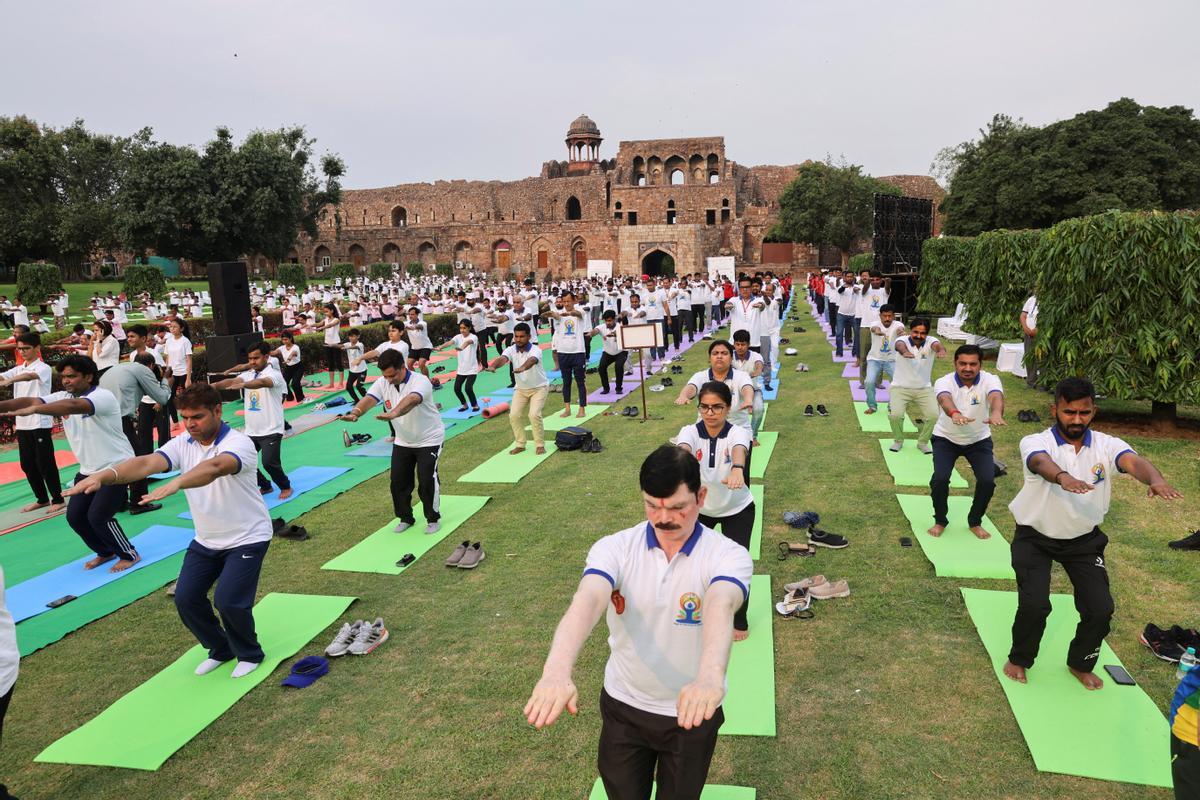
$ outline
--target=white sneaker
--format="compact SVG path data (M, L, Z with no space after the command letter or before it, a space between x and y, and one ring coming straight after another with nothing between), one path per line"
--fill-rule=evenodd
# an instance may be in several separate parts
M401 521L395 526L393 530L397 533L401 533L412 527L413 523Z
M426 534L437 534L440 530L440 522L435 521L427 524L425 531Z
M196 667L195 672L196 675L205 675L217 669L226 662L208 658L207 658Z
M920 442L917 446L919 451L927 455L931 455L933 451L929 444L920 444Z
M339 657L347 653L350 645L356 637L364 622L361 620L357 620L353 623L344 623L336 636L325 650L325 654L330 657Z
M901 452L903 445L903 441L893 441L893 442L889 449L892 452Z
M375 622L371 624L364 623L349 648L349 653L356 655L367 655L380 645L387 641L389 634L381 617L377 618Z
M239 661L233 670L231 676L233 678L238 678L243 677L253 672L260 666L260 662L253 662Z

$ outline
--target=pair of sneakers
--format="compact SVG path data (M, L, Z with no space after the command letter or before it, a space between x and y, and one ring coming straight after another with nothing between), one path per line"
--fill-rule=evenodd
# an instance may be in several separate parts
M931 447L928 443L917 442L917 448L922 454L931 455L933 451ZM892 444L888 449L892 452L900 452L903 448L903 440L894 440Z
M348 654L365 656L388 640L389 633L381 617L372 622L360 620L344 624L325 651L328 657L338 657Z
M487 556L480 542L472 543L468 540L464 540L445 561L445 566L463 569L474 569Z
M823 417L829 416L828 411L823 404L818 404L815 408L816 414ZM814 415L814 409L813 405L806 405L804 412L804 416L811 417Z
M403 533L414 525L416 522L407 522L402 520L397 523L393 530L397 533ZM436 521L427 523L425 531L426 534L437 534L440 530L440 522Z

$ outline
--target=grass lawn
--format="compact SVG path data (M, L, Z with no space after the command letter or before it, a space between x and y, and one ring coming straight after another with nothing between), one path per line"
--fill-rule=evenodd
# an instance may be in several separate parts
M103 297L111 290L115 296L123 289L123 281L86 281L84 282L64 282L64 287L68 294L70 303L69 307L72 322L81 321L80 311L87 307L92 295L96 293ZM209 287L208 280L182 280L169 282L168 287L180 289L205 290ZM10 300L16 295L16 283L0 283L0 295L6 295ZM47 319L47 323L52 323L52 319Z
M457 533L400 576L323 571L319 566L392 519L386 473L299 518L314 536L309 542L274 544L259 590L357 596L349 618L384 616L392 639L369 657L337 660L328 676L302 691L280 689L284 666L154 772L32 763L35 754L159 671L193 644L169 600L159 591L25 659L6 725L0 777L21 798L257 798L335 797L585 799L595 777L599 693L607 651L602 622L582 653L575 676L581 692L581 713L539 733L519 713L539 674L556 623L571 598L591 542L641 519L636 467L647 452L695 419L690 410L674 407L672 390L646 395L656 419L644 424L613 415L587 423L605 443L603 454L558 453L517 485L460 484L457 479L510 442L506 419L485 423L450 441L440 464L444 494L488 494L493 499ZM874 436L857 430L847 384L804 303L797 303L806 334L786 332L801 355L785 358L780 398L771 404L766 427L781 434L766 476L764 548L755 571L772 576L773 589L811 573L850 580L852 597L820 604L812 621L774 620L778 738L721 737L709 782L756 787L760 798L1037 798L1045 800L1169 798L1168 791L1037 772L959 594L959 587L1012 588L1003 582L938 579L919 548L900 549L896 539L909 532ZM1158 661L1136 641L1144 623L1195 625L1200 607L1196 555L1165 548L1200 519L1194 442L1133 438L1134 447L1155 461L1186 498L1178 504L1151 503L1133 480L1117 480L1107 525L1109 565L1118 609L1109 643L1164 711L1174 686L1173 667ZM1047 399L1005 374L1010 425L998 431L996 453L1013 471L999 481L990 516L1009 539L1013 523L1006 507L1020 484L1018 439L1037 427L1015 422L1016 409L1034 407L1048 420ZM780 520L785 509L819 511L824 528L850 537L852 547L803 560L776 561L773 545L790 531ZM461 539L483 540L488 557L475 571L448 570L440 562ZM337 626L324 631L301 654L320 653ZM686 357L685 377L706 361L699 346ZM825 403L830 417L802 417L805 403ZM1048 653L1036 670L1063 669ZM809 374L791 371L798 359L812 365ZM1070 591L1056 569L1054 591Z

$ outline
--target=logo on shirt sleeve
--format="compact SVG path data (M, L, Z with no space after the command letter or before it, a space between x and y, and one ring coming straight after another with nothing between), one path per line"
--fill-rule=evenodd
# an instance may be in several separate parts
M702 623L701 614L701 599L695 592L687 592L682 595L679 602L680 606L680 610L677 615L675 623L679 625L698 625Z

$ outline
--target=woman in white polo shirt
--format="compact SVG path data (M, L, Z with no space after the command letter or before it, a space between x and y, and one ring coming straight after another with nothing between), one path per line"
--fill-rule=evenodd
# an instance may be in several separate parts
M702 421L682 427L675 439L677 446L695 455L701 472L701 480L707 491L699 517L700 523L715 530L719 525L722 534L748 550L754 524L756 509L748 484L747 462L751 446L750 435L743 429L728 422L728 414L732 404L732 394L725 382L711 381L702 385L698 395L698 407ZM744 640L748 635L747 606L745 602L734 616L734 641Z
M454 393L462 405L457 411L467 411L469 400L471 412L480 411L473 387L480 370L478 358L479 339L470 320L465 318L459 324L460 333L453 338L452 345L457 354L457 366L454 387Z
M98 378L119 362L120 354L120 344L113 334L112 324L105 320L97 320L93 325L93 334L90 346L90 355L96 364Z
M333 388L342 385L344 378L344 354L341 346L340 329L341 319L336 305L328 302L324 307L324 319L316 328L324 331L324 339L326 362L329 375L329 387Z
M728 422L742 428L753 437L751 413L754 403L754 388L753 381L748 374L733 367L735 354L733 346L727 340L716 340L709 345L709 369L696 372L682 389L675 401L675 405L685 405L695 399L701 386L712 380L724 382L730 389L734 402L729 411ZM752 456L747 461L747 470ZM697 421L702 421L698 415Z
M185 334L184 323L176 318L168 322L168 334L164 341L161 349L164 360L170 369L172 394L173 398L181 391L191 384L192 372L192 343ZM173 422L178 422L177 410L173 400L168 404L168 411Z

